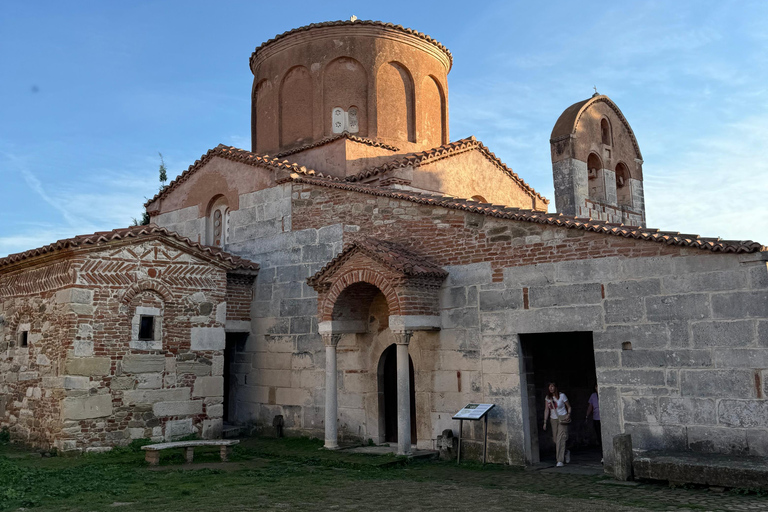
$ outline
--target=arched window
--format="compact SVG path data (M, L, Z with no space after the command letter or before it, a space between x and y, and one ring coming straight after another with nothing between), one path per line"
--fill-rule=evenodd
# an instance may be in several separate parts
M602 143L605 145L612 145L612 138L611 127L609 122L605 117L601 121L601 133Z
M206 236L207 245L223 248L227 241L227 236L229 213L229 209L227 200L225 196L220 195L215 197L209 205L207 217Z
M483 196L477 195L475 195L471 197L471 200L474 201L481 203L487 203L487 201Z

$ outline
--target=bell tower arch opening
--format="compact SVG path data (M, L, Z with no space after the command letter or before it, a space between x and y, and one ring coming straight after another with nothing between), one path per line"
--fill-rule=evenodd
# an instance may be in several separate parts
M603 178L603 164L601 159L596 153L590 153L587 160L587 165L589 185L589 198L598 201L605 201L605 186Z
M615 173L617 197L617 201L619 205L631 206L632 204L631 189L629 180L631 176L627 164L620 162L616 164Z

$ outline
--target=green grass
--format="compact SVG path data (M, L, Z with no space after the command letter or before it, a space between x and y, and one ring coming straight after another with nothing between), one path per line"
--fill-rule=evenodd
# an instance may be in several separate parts
M234 448L230 459L233 464L221 465L218 448L196 448L194 465L181 467L184 461L182 449L162 451L160 470L151 470L144 461L144 452L139 448L149 441L139 441L103 454L87 454L77 457L57 457L45 458L12 445L0 446L0 510L37 507L41 510L100 510L109 508L115 502L141 502L143 510L174 510L180 503L191 501L193 509L182 505L179 510L196 510L194 502L209 500L237 501L226 489L244 487L253 499L269 501L291 498L297 488L302 488L303 499L318 497L330 491L338 482L338 470L348 470L352 478L387 478L386 466L396 458L389 456L372 456L322 451L322 441L299 438L280 439L249 439ZM201 502L200 510L207 509Z
M325 510L337 504L341 493L347 510L361 508L386 509L393 494L415 500L442 500L446 495L440 489L448 486L460 496L494 493L499 496L511 489L534 496L537 503L550 503L558 497L587 500L598 508L609 510L612 502L654 510L668 510L669 504L658 501L658 488L647 493L595 484L604 477L547 474L499 465L482 465L476 462L456 463L432 461L410 461L390 455L368 455L322 450L322 441L303 438L270 439L253 438L244 440L232 450L229 464L221 464L217 447L195 449L195 464L185 466L182 449L162 451L160 468L151 468L144 462L143 441L102 454L88 454L76 457L44 457L14 445L0 443L0 511L23 508L38 511L85 512L124 510L158 511L251 510L266 508L287 508L295 510ZM702 495L702 491L667 490L672 492ZM463 508L466 504L449 501L449 507Z

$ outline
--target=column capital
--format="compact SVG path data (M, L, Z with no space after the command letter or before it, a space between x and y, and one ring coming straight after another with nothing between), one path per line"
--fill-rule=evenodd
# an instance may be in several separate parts
M399 345L409 345L409 343L413 334L413 331L406 330L408 331L393 332L395 339L395 343Z
M333 334L327 333L321 335L323 340L326 347L336 347L342 335L340 334Z

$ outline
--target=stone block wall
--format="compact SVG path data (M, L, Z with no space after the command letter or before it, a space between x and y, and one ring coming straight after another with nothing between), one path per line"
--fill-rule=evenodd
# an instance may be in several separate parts
M230 241L226 250L260 263L259 275L256 281L250 313L253 320L251 334L243 352L236 354L236 363L230 368L237 383L237 420L242 423L253 422L270 426L275 415L283 414L286 430L322 435L324 408L324 346L317 329L317 294L305 281L342 250L343 227L339 224L292 231L292 202L300 204L309 200L311 193L294 191L290 183L239 196L240 211L232 211L230 218Z
M343 244L364 236L392 240L450 271L440 297L441 331L437 334L416 334L409 348L415 365L418 443L428 448L444 428L458 428L450 415L470 401L497 403L489 422L489 456L492 461L520 464L536 459L531 443L541 425L530 422L529 410L534 409L519 341L522 334L581 331L592 333L603 420L606 461L611 464L610 437L616 433L631 432L637 448L670 448L741 453L764 453L766 446L762 416L765 405L766 337L768 279L763 255L739 256L504 219L307 184L286 184L240 197L247 211L231 213L232 238L226 250L261 263L252 309L252 335L233 370L238 378L238 419L269 425L276 413L285 416L287 431L322 434L324 406L324 348L317 330L317 296L305 280L341 251ZM380 319L368 335L344 335L338 346L340 433L362 438L381 436L375 364L390 341ZM480 424L465 425L468 452L479 452Z
M217 437L222 426L223 374L227 289L226 270L155 239L75 255L53 265L66 265L61 280L40 280L37 292L27 286L27 276L52 267L44 264L0 276L3 325L0 393L6 404L0 424L9 428L14 439L36 446L55 447L62 451L103 449L127 443L136 438L169 439L189 434ZM154 316L154 340L138 340L138 318L143 315ZM29 328L28 347L17 346L18 331Z

